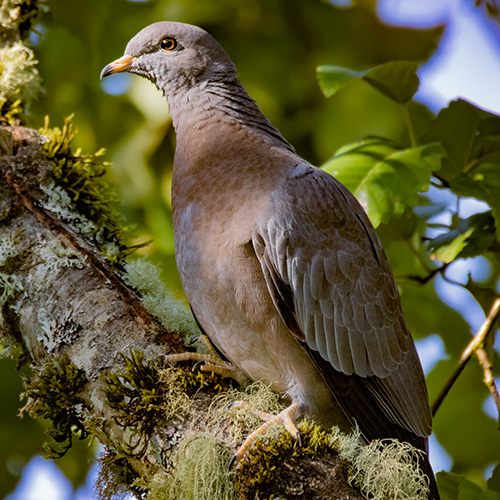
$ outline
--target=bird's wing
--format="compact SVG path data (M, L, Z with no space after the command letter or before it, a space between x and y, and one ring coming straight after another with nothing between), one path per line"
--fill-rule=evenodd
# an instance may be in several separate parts
M369 438L389 436L382 427L394 424L423 438L430 433L431 419L425 382L417 354L402 313L399 296L390 266L373 227L358 202L346 188L330 175L309 165L302 164L295 169L272 195L268 211L259 223L253 239L253 244L265 275L268 287L278 311L291 332L306 348L347 413L356 419ZM373 424L377 417L383 421ZM361 425L361 420L367 420L366 425Z

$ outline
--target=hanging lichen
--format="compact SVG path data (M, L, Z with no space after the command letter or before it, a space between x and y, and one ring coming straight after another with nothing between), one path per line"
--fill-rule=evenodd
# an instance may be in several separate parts
M43 14L48 11L48 0L0 0L0 124L12 124L25 121L26 113L33 99L37 97L42 91L39 73L36 67L37 62L31 49L25 41Z
M41 92L40 76L36 66L37 62L31 49L19 42L16 42L12 45L8 45L0 48L0 123L12 124L17 120L24 121L25 117L25 112L34 98Z
M4 43L10 41L12 42L26 39L31 31L35 29L36 25L44 14L48 12L49 8L48 6L49 0L0 0L0 24L2 28L0 32L0 42Z

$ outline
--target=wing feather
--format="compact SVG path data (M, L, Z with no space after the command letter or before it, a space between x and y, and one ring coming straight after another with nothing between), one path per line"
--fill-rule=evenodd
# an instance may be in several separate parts
M402 314L398 292L388 262L376 233L356 200L339 182L321 170L301 165L274 193L267 212L259 223L254 237L257 256L260 260L269 290L282 317L292 333L303 344L338 400L371 438L392 435L408 440L408 434L424 437L430 433L431 419L425 383L419 360ZM372 405L368 411L365 405Z

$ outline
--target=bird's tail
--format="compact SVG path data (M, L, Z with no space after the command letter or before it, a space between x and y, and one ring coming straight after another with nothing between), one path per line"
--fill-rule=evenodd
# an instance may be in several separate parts
M419 466L424 473L426 474L429 479L429 493L428 500L440 500L440 496L439 494L435 477L432 467L428 459L427 453L424 458L420 461Z

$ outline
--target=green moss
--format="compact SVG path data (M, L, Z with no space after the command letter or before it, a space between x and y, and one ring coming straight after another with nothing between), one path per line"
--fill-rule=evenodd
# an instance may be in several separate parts
M0 99L0 124L14 125L18 122L22 122L24 117L24 110L25 108L21 99L17 99L13 102L9 100L5 99Z
M93 154L83 155L80 150L73 151L72 144L75 134L71 115L65 119L62 129L57 127L49 128L49 121L46 117L45 127L39 131L44 139L43 147L44 155L53 165L52 175L54 180L54 184L45 188L49 197L47 202L50 207L59 206L59 210L62 216L71 208L82 217L77 225L84 236L91 237L92 241L107 258L111 264L117 263L135 249L124 244L124 236L128 229L122 226L122 219L116 210L116 196L104 178L110 162L100 160L106 151L102 149ZM70 216L69 222L75 222L75 215Z
M115 419L118 424L132 432L134 437L131 444L123 449L124 453L134 456L139 456L144 453L149 438L156 427L160 427L177 415L189 416L191 410L192 398L200 389L207 390L217 393L221 391L224 385L221 377L216 374L197 371L193 372L190 367L185 370L178 366L168 366L162 358L149 361L145 360L143 353L139 351L131 351L130 356L121 355L125 366L121 370L109 372L103 379L103 389L108 400L110 406L116 413Z
M276 489L276 485L280 480L283 463L292 463L297 459L301 460L308 459L315 460L330 455L338 455L338 441L331 432L326 431L320 426L304 419L297 426L301 436L301 444L281 426L274 426L257 439L255 443L249 448L238 468L239 491L242 498L253 498L258 490L262 498L270 497Z
M68 355L57 358L52 358L34 373L32 377L24 379L25 392L21 395L28 400L21 410L21 416L25 411L34 418L44 418L50 421L46 433L53 439L54 443L45 443L44 447L47 458L58 458L64 455L72 445L72 441L75 434L81 439L87 438L87 432L82 421L82 414L85 408L85 404L81 395L87 384L87 378L85 372L74 365Z
M154 429L171 419L176 413L188 413L191 401L176 382L178 376L176 370L167 368L161 359L150 361L145 361L143 353L136 351L131 351L130 357L121 354L124 364L124 369L110 372L103 378L104 386L104 391L110 406L116 413L115 420L119 425L132 431L134 435L133 444L124 448L125 453L132 455L142 455L147 445L147 441Z

